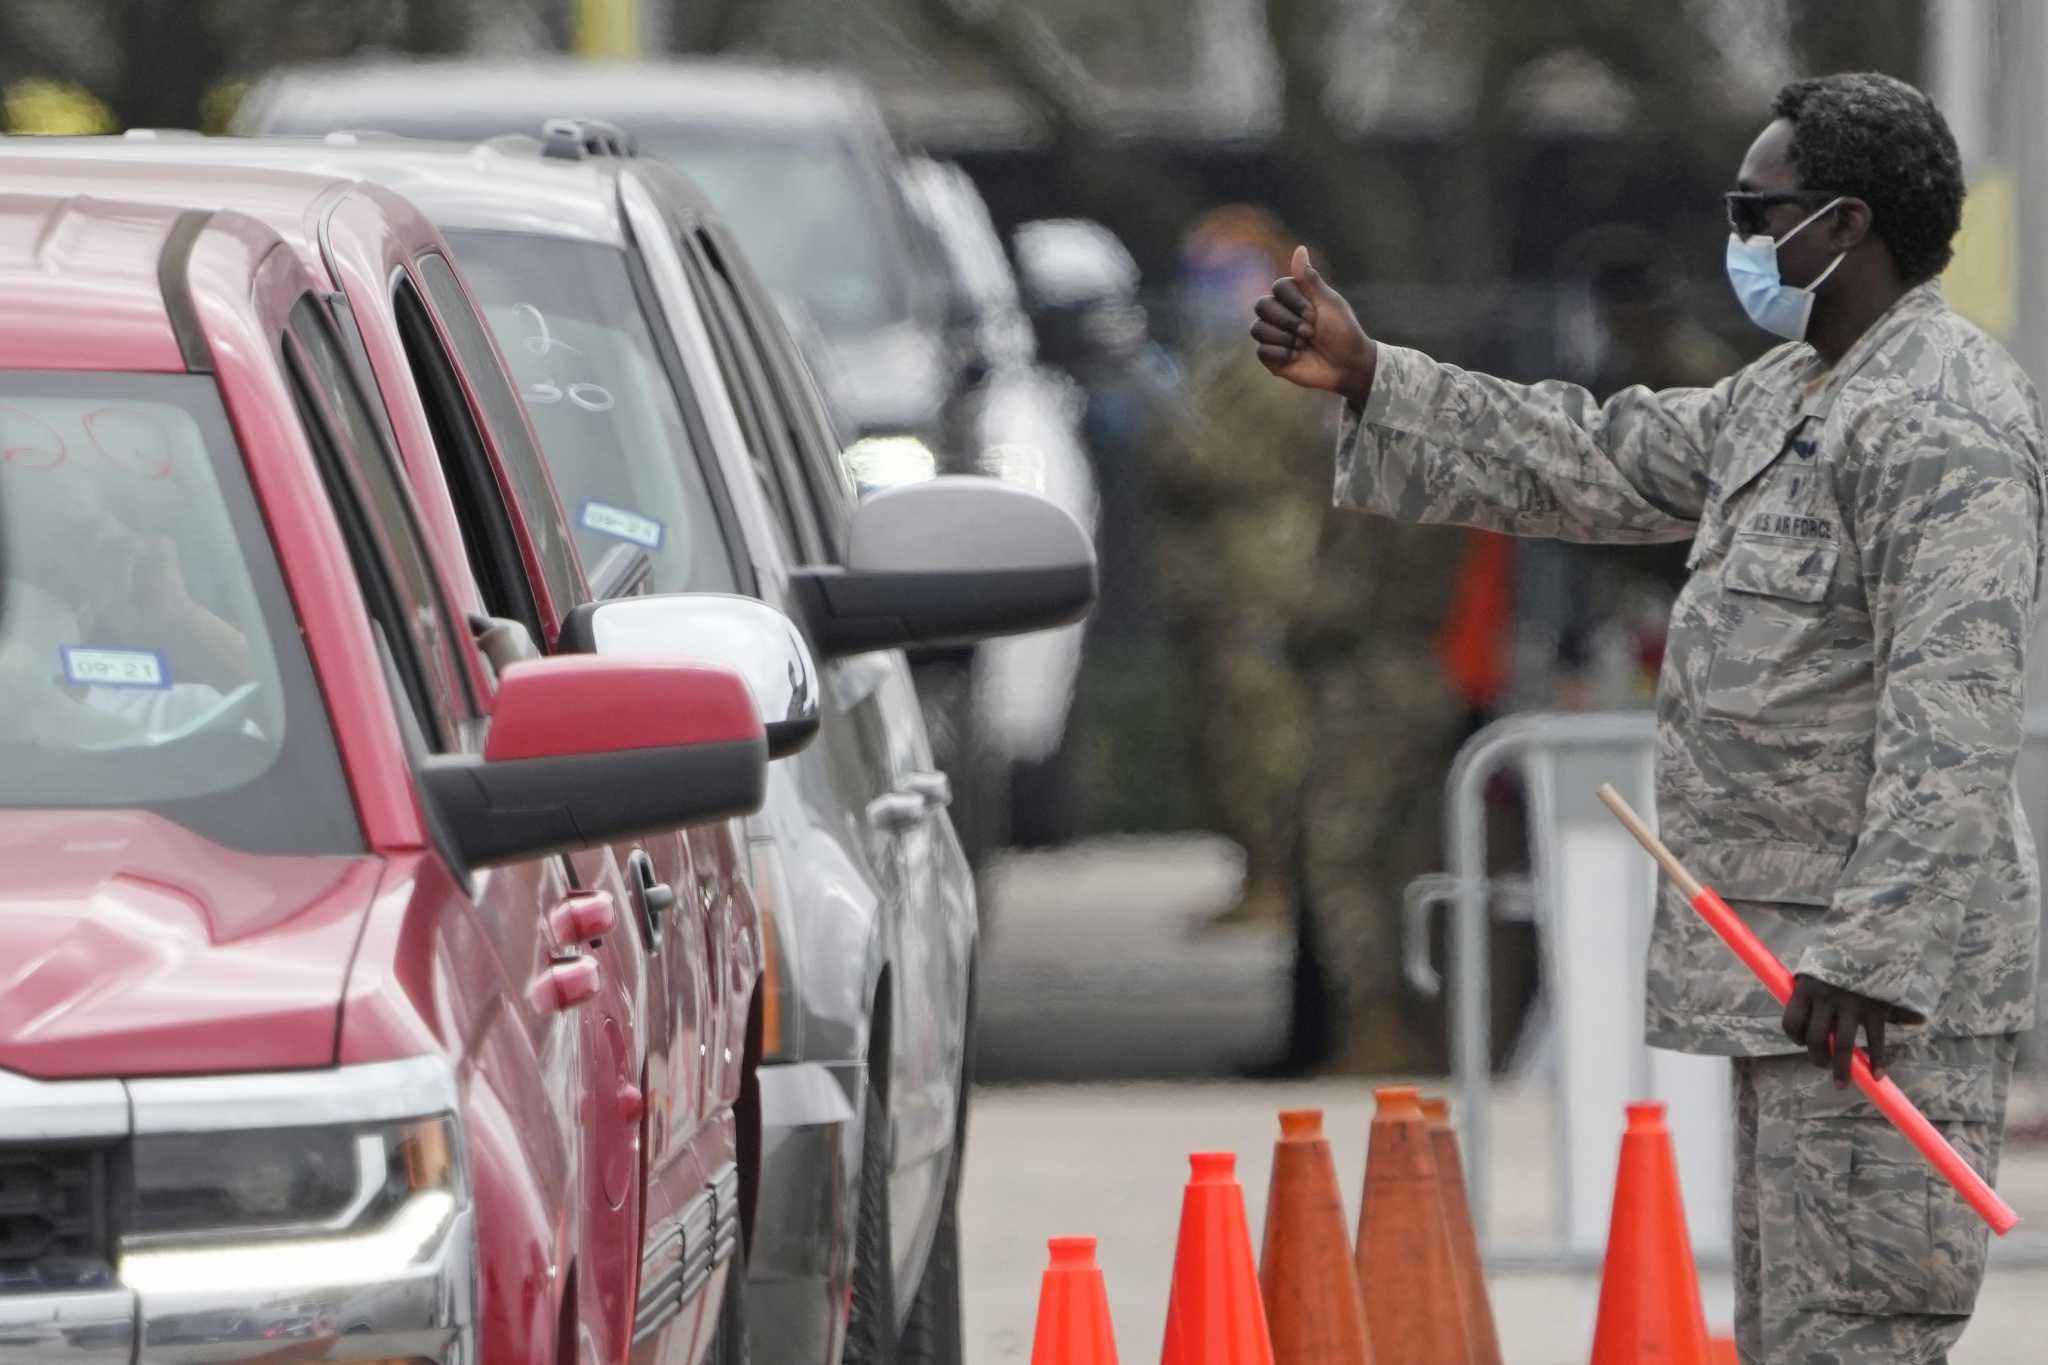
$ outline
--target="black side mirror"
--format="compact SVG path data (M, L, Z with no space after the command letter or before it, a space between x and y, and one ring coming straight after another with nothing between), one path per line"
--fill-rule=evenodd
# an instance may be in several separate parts
M851 519L845 568L808 566L792 575L816 648L829 657L887 648L948 647L1068 624L1084 617L1096 593L1096 558L1088 534L1071 515L1044 497L993 479L975 476L945 476L880 491L857 506Z

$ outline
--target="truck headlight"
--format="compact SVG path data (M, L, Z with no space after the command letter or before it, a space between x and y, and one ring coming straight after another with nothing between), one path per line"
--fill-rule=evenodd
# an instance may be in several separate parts
M386 1279L433 1256L469 1201L457 1121L451 1112L408 1118L387 1117L398 1104L419 1099L418 1094L375 1096L358 1119L346 1116L354 1096L312 1093L305 1075L277 1078L278 1094L244 1094L232 1105L215 1096L187 1109L163 1132L140 1124L131 1144L131 1197L121 1220L117 1277L140 1293L354 1285Z

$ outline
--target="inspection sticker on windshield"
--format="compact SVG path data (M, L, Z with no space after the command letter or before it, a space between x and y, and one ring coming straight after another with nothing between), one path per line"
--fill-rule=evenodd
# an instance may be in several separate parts
M65 679L73 685L161 689L169 689L172 683L167 662L162 654L155 651L71 646L60 646Z
M592 500L583 502L579 520L585 528L654 550L660 548L663 543L665 528L661 521Z

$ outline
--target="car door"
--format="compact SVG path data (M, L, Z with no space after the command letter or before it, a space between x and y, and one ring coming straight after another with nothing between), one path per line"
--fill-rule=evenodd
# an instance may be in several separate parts
M821 728L821 739L831 747L833 784L841 789L843 808L867 813L862 845L888 905L901 906L909 895L904 875L902 802L891 803L897 793L887 728L876 704L877 682L889 669L884 656L869 655L823 663L824 692L831 715ZM790 496L788 478L797 458L759 353L738 316L738 305L727 284L702 269L702 261L686 258L701 297L708 301L706 324L728 378L728 387L772 519L792 563L819 562L830 555L830 541L806 500Z
M358 374L332 317L308 295L293 306L279 344L365 595L414 762L434 753L481 752L489 729L483 695L492 679L456 624L445 579L464 574L462 565L437 564L421 528L418 510L359 385ZM579 1212L577 1123L585 1049L582 1021L540 1004L527 985L547 980L565 954L549 934L549 913L569 891L561 861L549 857L454 877L473 912L449 929L459 959L474 967L477 978L450 985L464 994L496 992L503 1000L477 1049L483 1080L506 1115L549 1115L549 1123L522 1126L517 1135L531 1168L541 1172L558 1265L573 1245ZM487 1330L524 1334L530 1320L486 1325Z
M943 1196L956 1126L972 941L972 897L947 896L944 876L949 848L957 852L946 815L946 782L935 770L906 661L897 650L842 660L845 685L864 710L869 730L875 794L869 798L871 818L890 827L899 910L894 925L889 1089L894 1159L891 1182L893 1253L899 1277L922 1262ZM839 562L854 499L828 415L764 293L719 229L700 226L691 235L692 254L708 278L724 326L752 356L750 373L768 446L776 455L768 474L801 533L808 563Z
M693 1145L708 1118L709 928L686 834L675 829L577 853L564 860L565 879L572 889L609 898L617 926L594 946L604 968L605 987L590 1012L587 1141L590 1150L589 1193L596 1216L583 1252L593 1261L584 1280L614 1359L644 1328L657 1350L676 1329L643 1318L642 1304L675 1302L673 1285L641 1282L641 1263L661 1250L710 1181ZM430 418L446 479L489 617L521 623L534 642L559 637L558 612L588 593L538 451L531 444L485 328L444 257L427 251L414 258L415 271L393 280L393 301L403 345ZM491 414L499 459L492 459L479 418ZM538 524L549 528L544 537L521 537L520 530Z
M605 1305L607 1322L626 1312L636 1359L689 1360L707 1337L684 1258L694 1258L704 1240L708 1192L723 1179L732 1199L733 1136L721 1127L737 1098L744 1025L730 1026L734 995L744 998L751 983L751 904L733 896L739 873L739 839L730 823L670 831L571 857L572 875L580 885L605 887L633 928L605 945L618 958L622 989L607 999L594 1058L595 1126L614 1135L601 1143L600 1174L607 1208L624 1211L628 1177L642 1174L635 1263L604 1274L602 1292L609 1296L639 1280L637 1293ZM500 377L498 355L487 328L444 256L428 251L415 258L422 308L463 362L470 401L493 413L493 430L518 429L500 445L496 491L517 504L523 521L549 521L560 507L538 446L527 439L523 415L504 409L522 400ZM542 569L558 610L590 598L582 569L557 574ZM482 460L467 473L450 475L451 492L490 502L493 483ZM552 545L570 555L575 544L564 523L556 522ZM608 1267L622 1254L617 1238L593 1249ZM640 1149L625 1142L630 1116L639 1118ZM545 607L535 604L549 638L557 633ZM518 586L510 556L498 577ZM594 382L567 385L587 402ZM546 553L527 553L526 562L545 564Z

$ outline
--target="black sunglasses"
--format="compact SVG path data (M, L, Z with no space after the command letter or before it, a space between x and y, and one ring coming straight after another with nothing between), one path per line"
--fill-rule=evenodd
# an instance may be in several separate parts
M1780 191L1776 192L1730 191L1723 194L1729 223L1735 232L1744 238L1767 232L1767 216L1770 209L1787 204L1821 203L1841 197L1833 192L1819 191Z

